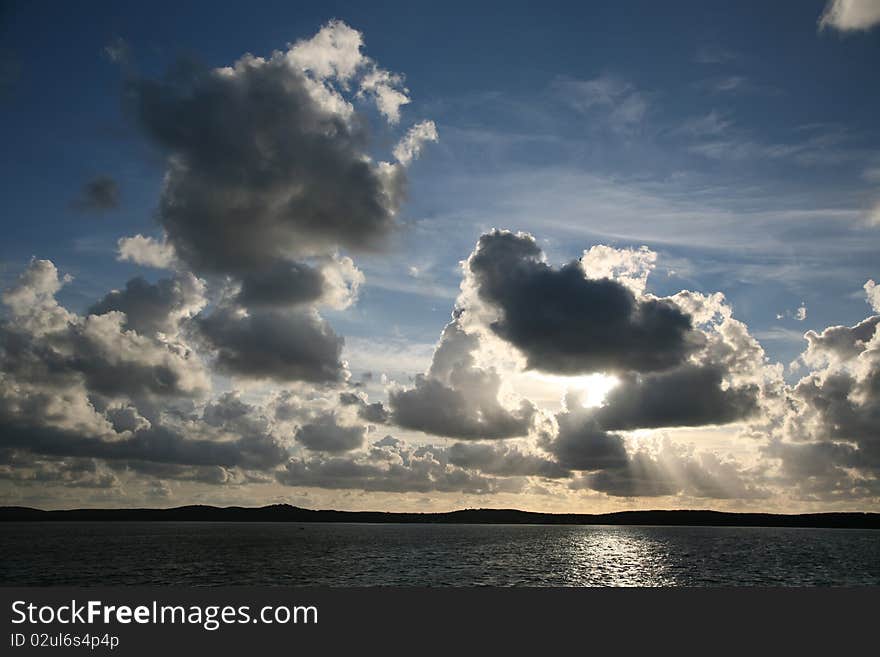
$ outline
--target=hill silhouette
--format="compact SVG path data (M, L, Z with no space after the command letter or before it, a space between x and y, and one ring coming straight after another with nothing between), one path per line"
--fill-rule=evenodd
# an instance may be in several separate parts
M220 507L196 505L168 508L42 510L25 507L0 507L0 521L202 521L225 522L307 522L482 524L537 524L709 526L843 528L880 529L880 513L845 512L797 514L733 513L706 510L660 510L626 511L601 514L542 513L508 509L468 509L437 513L422 513L362 511L312 510L283 504L260 507Z

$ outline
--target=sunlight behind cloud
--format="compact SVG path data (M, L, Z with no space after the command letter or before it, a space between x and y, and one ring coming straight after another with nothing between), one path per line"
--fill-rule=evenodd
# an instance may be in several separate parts
M569 392L573 392L580 400L583 407L592 408L601 406L609 392L619 384L619 379L611 375L599 373L577 376L560 376L534 372L530 372L528 376L545 385L552 386L556 391L560 399Z

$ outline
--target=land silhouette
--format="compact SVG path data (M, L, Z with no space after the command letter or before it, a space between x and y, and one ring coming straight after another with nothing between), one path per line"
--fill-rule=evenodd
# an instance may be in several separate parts
M0 521L162 521L340 523L398 523L469 524L628 525L746 527L779 527L880 529L880 513L842 512L798 514L735 513L706 510L654 510L626 511L598 514L528 512L514 509L467 509L438 513L314 510L283 504L258 507L220 507L197 505L160 509L149 508L44 510L26 507L0 507Z

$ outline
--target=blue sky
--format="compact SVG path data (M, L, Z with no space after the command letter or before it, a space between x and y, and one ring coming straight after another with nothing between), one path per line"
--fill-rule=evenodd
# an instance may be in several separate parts
M880 87L877 83L880 35L869 0L824 27L819 22L830 3L820 0L789 2L438 3L264 2L253 5L214 2L92 3L10 2L0 8L0 95L3 195L0 283L11 287L35 256L74 278L57 292L60 303L79 316L135 275L156 283L166 273L117 258L118 240L137 234L164 239L159 205L170 159L123 98L129 80L157 80L184 59L212 68L230 66L247 53L267 58L338 20L363 34L363 52L385 70L401 74L411 102L402 106L400 123L388 122L362 97L351 101L369 126L368 153L384 160L411 126L433 120L438 135L407 168L407 196L397 212L397 226L380 251L363 253L343 245L336 255L351 255L364 278L354 303L321 310L336 332L345 338L347 365L354 380L369 371L375 377L363 387L373 400L387 400L389 380L405 385L430 365L435 346L461 293L462 268L481 235L494 228L529 232L554 267L577 258L594 245L650 249L657 257L646 289L658 298L684 291L723 292L728 304L791 386L805 373L788 367L805 351L805 331L855 324L870 314L863 285L880 274ZM84 186L102 176L114 180L119 200L102 209L84 206ZM214 391L239 389L236 378L216 372ZM246 394L277 394L278 387Z
M880 98L875 69L880 50L876 33L843 34L816 30L823 2L766 3L682 2L673 9L651 2L438 4L266 3L259 8L217 3L93 3L89 8L14 2L4 11L4 56L18 74L7 85L3 105L5 203L2 260L7 281L33 255L51 258L77 278L64 293L80 308L134 272L107 256L121 235L155 231L153 212L164 166L120 109L121 72L102 52L109 43L123 37L138 71L157 74L182 54L222 66L246 52L266 54L313 31L330 17L338 17L366 34L367 52L391 70L403 72L414 101L406 109L407 117L431 116L443 138L413 170L405 219L430 224L443 238L420 250L418 238L403 237L408 253L376 264L387 278L406 279L409 266L428 265L439 289L455 292L458 276L453 265L468 254L482 227L539 230L558 258L570 258L595 241L623 246L647 244L661 253L659 264L683 272L677 281L653 277L658 293L688 287L706 291L723 290L754 331L776 331L765 346L771 355L787 362L801 350L795 336L783 332L860 319L865 309L859 288L872 275L878 237L858 222L880 198L880 185L869 173L880 166L876 113ZM407 338L431 341L447 315L448 299L429 297L424 283L418 295L371 288L369 276L359 312L393 320ZM119 178L122 202L118 210L95 217L74 210L70 204L89 177L108 172ZM614 106L583 106L577 84L598 78L622 89L614 104L634 97L635 116L614 119ZM809 308L806 322L775 318L803 303ZM603 207L592 199L597 188L616 197ZM359 314L351 329L367 332L372 324ZM674 216L693 216L697 235ZM714 226L714 213L725 217L721 231ZM533 190L518 178L542 180ZM569 224L577 230L559 230L553 223Z

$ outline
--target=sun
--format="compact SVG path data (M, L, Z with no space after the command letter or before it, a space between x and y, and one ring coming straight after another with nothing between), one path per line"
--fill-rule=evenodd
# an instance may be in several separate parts
M601 406L610 391L620 383L619 379L615 376L603 373L594 373L586 375L564 376L534 372L530 372L530 378L544 389L549 388L553 390L553 394L556 398L560 399L569 392L577 393L583 407L588 408L593 408Z

